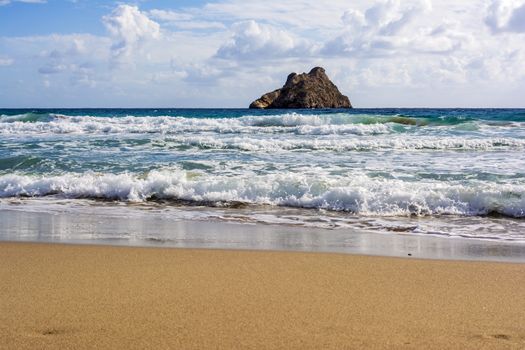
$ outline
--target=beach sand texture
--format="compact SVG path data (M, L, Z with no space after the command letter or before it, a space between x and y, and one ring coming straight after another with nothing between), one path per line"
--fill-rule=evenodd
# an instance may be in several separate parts
M525 264L423 260L312 253L200 250L16 243L0 243L0 349L80 349L103 348L208 349L212 348L355 349L521 349L525 348Z

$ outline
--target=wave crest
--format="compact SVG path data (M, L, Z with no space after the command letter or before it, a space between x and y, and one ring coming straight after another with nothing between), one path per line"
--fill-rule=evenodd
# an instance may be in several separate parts
M259 133L290 133L310 135L345 134L370 135L391 133L395 131L390 125L377 123L373 124L360 123L350 116L344 114L327 116L317 115L305 115L293 113L271 116L246 116L238 118L191 118L171 116L145 117L137 117L133 116L119 117L69 116L59 114L41 115L37 117L31 113L17 116L1 116L0 121L0 133L7 134L137 134L173 134L207 132L248 134Z
M338 152L351 151L364 151L394 149L403 150L486 150L502 148L511 148L518 149L525 148L525 140L521 140L506 138L495 138L479 139L452 137L427 137L399 138L395 137L385 138L377 138L329 139L267 139L244 137L216 137L200 136L184 136L168 137L163 141L166 145L171 143L175 146L187 146L205 149L233 149L245 151L269 151L267 152L299 150L334 151Z
M519 218L525 217L525 190L523 186L515 184L491 184L479 182L464 184L405 182L398 180L379 180L361 176L349 178L315 178L303 175L289 173L259 176L244 176L234 177L208 175L203 172L176 170L154 171L144 176L129 174L69 174L47 177L40 177L24 175L8 175L0 176L0 197L40 196L57 195L69 198L96 198L129 201L146 201L154 199L161 199L193 202L201 204L220 205L224 203L237 202L252 204L309 208L351 212L362 215L399 216L414 215L487 215L496 214Z

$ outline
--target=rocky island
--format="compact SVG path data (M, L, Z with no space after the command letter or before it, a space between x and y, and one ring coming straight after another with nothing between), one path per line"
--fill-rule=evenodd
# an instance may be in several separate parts
M308 73L296 74L298 73L292 73L288 75L287 80L283 87L274 91L265 94L260 98L252 102L248 108L259 109L315 108L352 108L349 98L341 94L336 85L332 83L326 74L324 68L320 67L315 67Z

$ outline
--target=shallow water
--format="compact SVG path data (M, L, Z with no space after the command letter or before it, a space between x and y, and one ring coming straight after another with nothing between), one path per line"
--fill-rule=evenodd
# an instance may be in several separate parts
M129 217L128 208L95 206L78 211L38 211L28 212L21 208L5 210L0 209L0 241L115 245L132 246L220 249L275 250L315 252L345 253L427 259L473 260L524 263L525 259L525 245L514 242L440 237L428 235L381 234L353 229L330 230L322 228L299 227L286 225L269 225L258 223L223 222L176 219L156 213L137 212Z
M144 212L158 212L172 219L207 221L220 221L320 228L334 230L347 229L373 233L444 236L525 242L525 109L491 109L459 110L441 109L303 110L289 111L151 109L72 110L0 110L0 207L8 210L18 205L43 212L53 211L57 206L72 212L87 205L126 208L126 215L131 216Z

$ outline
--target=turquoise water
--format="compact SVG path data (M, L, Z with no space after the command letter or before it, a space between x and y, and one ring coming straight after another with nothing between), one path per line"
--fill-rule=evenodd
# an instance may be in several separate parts
M22 204L28 207L68 209L83 204L99 205L101 200L114 204L131 215L137 210L159 210L176 217L199 220L220 220L330 228L356 228L392 234L431 234L477 238L525 241L525 109L400 109L308 110L188 109L89 109L13 110L0 110L0 204L7 209Z

